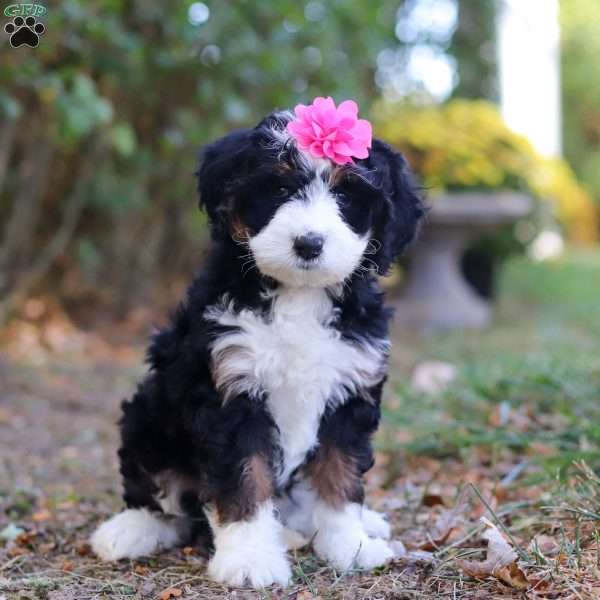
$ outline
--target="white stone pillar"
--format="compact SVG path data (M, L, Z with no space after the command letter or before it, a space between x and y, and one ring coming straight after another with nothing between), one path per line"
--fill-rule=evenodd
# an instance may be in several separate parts
M498 33L501 109L505 120L512 129L528 137L540 153L547 156L560 156L561 150L560 45L559 10L558 0L501 0L498 21Z

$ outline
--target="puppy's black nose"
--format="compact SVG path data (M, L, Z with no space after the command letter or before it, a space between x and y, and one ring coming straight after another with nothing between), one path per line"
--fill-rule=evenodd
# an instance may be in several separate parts
M294 249L297 255L305 260L309 260L317 258L321 254L324 243L324 237L317 233L313 232L309 232L296 238L294 242Z

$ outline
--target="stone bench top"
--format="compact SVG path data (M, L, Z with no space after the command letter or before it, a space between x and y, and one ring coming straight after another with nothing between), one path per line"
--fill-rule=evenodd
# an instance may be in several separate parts
M443 195L430 197L427 202L431 208L428 220L433 223L453 225L500 225L526 216L532 211L533 201L529 195L514 192L480 191L478 192L467 192L447 193Z

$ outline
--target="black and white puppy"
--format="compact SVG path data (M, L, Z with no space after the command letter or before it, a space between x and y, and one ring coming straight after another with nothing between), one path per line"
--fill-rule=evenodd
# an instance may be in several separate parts
M311 539L316 554L341 570L354 566L369 569L383 564L394 555L386 540L391 532L383 516L363 506L362 476L373 464L371 437L378 425L389 348L388 325L391 313L384 305L376 274L385 273L405 246L415 237L424 209L403 157L383 142L374 139L369 157L343 167L300 150L285 129L292 113L271 114L255 128L232 133L205 148L199 173L200 199L209 216L213 241L206 271L192 283L170 326L156 334L149 351L150 370L131 401L123 403L120 458L127 509L101 525L91 538L93 550L104 560L134 558L197 539L203 529L210 532L212 555L207 570L213 579L235 585L287 584L291 574L286 549Z

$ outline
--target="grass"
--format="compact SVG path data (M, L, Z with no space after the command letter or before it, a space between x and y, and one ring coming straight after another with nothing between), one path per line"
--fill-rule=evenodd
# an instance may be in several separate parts
M0 542L0 600L158 599L169 587L182 591L181 599L267 598L291 600L377 598L568 598L600 598L600 311L598 307L600 252L572 252L557 263L533 264L522 258L509 263L503 275L498 313L494 326L484 331L450 332L421 336L397 331L385 406L384 425L377 439L377 462L367 481L369 503L389 514L396 536L410 551L402 558L373 573L336 573L306 551L293 554L295 581L288 590L232 591L205 579L203 549L180 549L147 559L104 566L91 556L85 542L94 525L120 507L115 449L117 444L115 423L120 399L130 394L138 376L142 348L109 348L92 335L58 352L19 352L8 342L0 366L3 403L0 407L0 530L11 524L23 530L16 540ZM525 584L492 576L480 580L468 575L460 561L484 558L480 517L485 515L517 550ZM457 367L457 379L440 394L420 394L409 384L414 367L423 360L443 360ZM18 343L31 343L31 330Z
M397 342L402 348L394 364L392 380L397 401L388 403L385 413L388 433L381 442L386 449L402 448L411 453L438 456L459 455L474 446L485 448L505 447L525 453L541 446L547 449L545 457L533 456L532 460L548 467L567 466L578 458L600 464L600 311L597 306L600 287L594 281L600 272L600 256L592 253L570 254L558 263L533 264L524 259L513 261L505 271L502 283L503 294L495 327L479 332L452 332L424 337L399 338ZM458 379L441 395L415 394L406 378L412 365L424 359L446 361L457 367ZM398 445L389 433L395 429L412 432L410 440Z
M600 524L600 422L600 312L598 308L600 256L597 252L573 252L556 263L534 264L525 259L514 260L505 268L501 284L501 299L494 326L484 331L455 331L423 336L398 335L392 367L392 392L385 407L385 425L379 439L379 449L387 455L385 485L396 495L404 484L405 470L426 465L426 480L420 494L407 503L416 511L420 502L433 491L449 496L457 486L468 486L473 501L504 530L508 538L522 540L522 549L537 535L544 534L558 539L560 562L553 566L565 576L565 581L553 582L565 597L600 597L598 589L588 593L582 586L586 575L598 579ZM416 393L409 382L413 366L424 360L448 361L458 369L455 381L440 394ZM525 553L529 566L543 560L546 567L551 561L536 551ZM587 559L588 571L582 568Z

